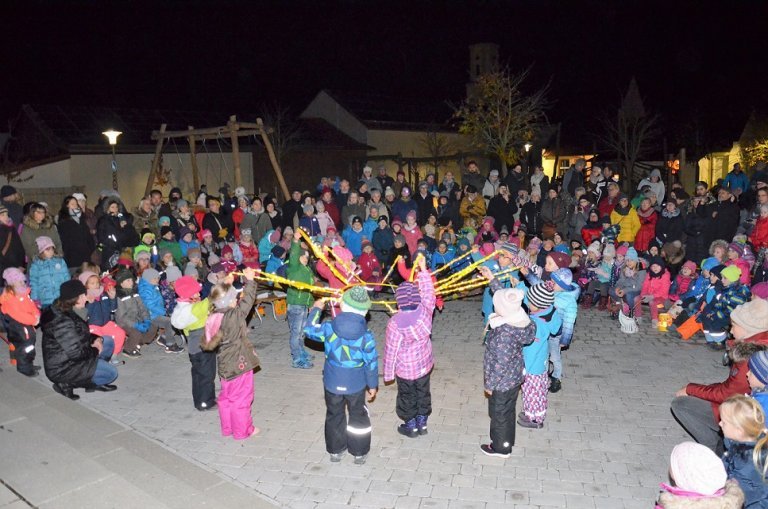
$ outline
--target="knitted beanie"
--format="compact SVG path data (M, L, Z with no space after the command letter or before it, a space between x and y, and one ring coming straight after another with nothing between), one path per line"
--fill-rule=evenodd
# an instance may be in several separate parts
M142 273L142 279L147 282L150 283L155 279L159 279L160 278L160 274L157 270L150 268L146 268Z
M550 252L547 256L553 260L553 261L559 269L566 268L570 267L571 261L572 261L570 256L564 253L560 252Z
M20 269L13 267L4 270L2 276L3 278L9 286L14 286L18 284L26 284L26 277L24 273Z
M729 244L728 249L734 251L739 255L737 256L742 257L744 254L744 246L735 242L733 242Z
M94 276L98 278L98 274L95 273L91 271L83 271L78 277L77 279L84 285L86 285L88 280L92 277L94 277Z
M713 257L710 257L705 259L701 262L701 266L702 270L710 271L715 267L720 264L719 260L718 259Z
M768 385L768 352L763 350L755 353L750 356L748 363L749 370L763 385Z
M768 301L759 298L747 302L736 307L731 313L730 317L733 322L743 328L749 337L753 336L761 332L768 331Z
M418 286L411 282L403 282L395 289L395 299L400 310L408 311L416 308L421 302Z
M35 239L39 253L43 253L47 249L52 247L55 248L55 245L51 238L47 236L40 236Z
M612 244L607 244L603 249L603 256L612 258L616 256L617 252L616 247Z
M762 282L756 284L752 286L751 291L752 295L760 299L768 299L768 282Z
M724 268L721 273L723 277L727 279L732 283L739 282L742 272L740 268L735 265L731 265Z
M571 290L571 286L573 279L573 275L571 270L567 268L560 268L551 274L551 278L553 282L563 290L567 291Z
M130 270L122 269L117 271L115 275L115 280L118 285L121 285L125 281L129 279L133 279L134 278L133 274Z
M362 286L355 286L344 292L341 299L342 311L354 312L361 315L365 315L372 305L366 289Z
M539 309L545 309L554 304L554 293L549 284L545 283L539 283L532 286L531 287L528 292L528 299L529 303Z
M697 269L696 265L693 261L687 260L682 266L681 270L684 269L688 268L693 276L696 272L696 268Z
M617 248L616 251L616 255L626 256L628 252L629 248L627 245L622 244L622 245Z
M513 256L518 254L519 250L518 246L508 242L503 242L505 243L502 243L499 249L505 253L502 253L508 256Z
M175 266L169 266L165 271L166 276L166 280L171 283L175 282L182 277L182 273L180 268L174 265Z
M722 461L712 450L705 446L694 442L688 441L677 445L673 450L670 459L670 473L675 482L676 486L684 490L707 496L711 496L724 487L727 479L727 475Z
M192 276L185 275L179 278L176 282L174 289L179 299L186 300L190 299L193 296L201 291L202 285Z
M635 248L633 247L629 247L625 256L626 261L638 261L639 257L637 252Z
M86 294L86 289L84 285L79 280L75 279L73 280L69 280L61 284L60 291L60 299L65 301L75 299L81 295Z

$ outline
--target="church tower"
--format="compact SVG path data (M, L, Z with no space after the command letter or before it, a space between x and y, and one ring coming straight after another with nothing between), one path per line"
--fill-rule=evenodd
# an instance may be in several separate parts
M467 92L467 98L473 95L476 83L479 77L484 74L498 70L499 64L498 45L493 43L478 43L469 46L470 59L469 62L469 81L466 86Z

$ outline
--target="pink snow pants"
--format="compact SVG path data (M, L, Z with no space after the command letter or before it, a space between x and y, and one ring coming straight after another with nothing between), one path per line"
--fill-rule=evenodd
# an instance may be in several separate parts
M231 380L220 379L221 387L217 402L221 425L222 436L228 436L232 435L235 440L242 440L248 438L254 430L251 412L251 408L254 396L254 375L251 370Z
M122 351L126 337L126 332L113 321L110 321L102 326L98 326L90 325L89 329L91 333L101 336L111 336L115 343L113 355L117 355Z

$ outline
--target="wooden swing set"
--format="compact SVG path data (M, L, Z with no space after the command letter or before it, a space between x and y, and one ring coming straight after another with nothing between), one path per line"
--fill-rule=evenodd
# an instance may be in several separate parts
M251 122L239 122L233 114L225 126L197 129L190 125L186 131L166 131L167 124L161 124L160 129L152 132L151 140L157 140L154 157L145 190L145 196L148 196L160 172L161 157L166 140L182 139L186 138L189 145L189 149L193 181L193 185L196 192L200 189L200 180L197 159L197 142L203 142L203 147L206 140L229 138L231 145L233 164L235 187L242 186L242 179L239 155L239 137L260 136L266 150L279 184L286 200L290 199L290 194L280 167L275 155L274 149L268 135L273 132L272 128L265 126L261 118L257 118L255 123Z

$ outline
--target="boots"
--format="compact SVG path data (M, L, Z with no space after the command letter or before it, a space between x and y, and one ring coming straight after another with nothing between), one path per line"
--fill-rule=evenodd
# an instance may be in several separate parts
M58 393L72 400L78 400L81 396L74 394L72 385L63 383L53 383L53 390Z
M598 291L592 293L592 307L593 308L598 304L600 297L600 292Z
M416 438L419 434L419 429L417 426L415 417L399 425L397 430L400 434L405 436L409 438Z
M607 309L608 305L608 298L607 296L605 297L600 297L598 308L598 310L603 311Z
M582 309L590 309L592 306L593 301L593 297L590 295L585 295L583 298L581 305Z
M422 415L418 415L416 418L416 427L417 425L419 435L427 435L428 433L427 424L428 416Z

